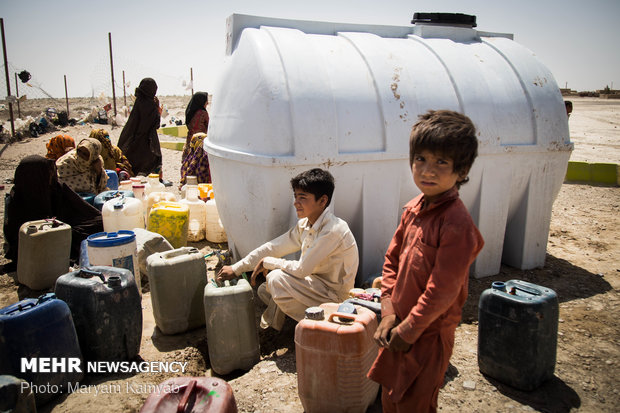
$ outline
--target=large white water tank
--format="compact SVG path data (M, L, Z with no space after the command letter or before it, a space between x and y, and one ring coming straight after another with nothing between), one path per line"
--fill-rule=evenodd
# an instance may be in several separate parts
M498 274L501 262L524 270L544 265L552 204L562 184L572 147L563 99L552 74L531 51L512 40L512 35L482 32L466 25L419 23L404 27L376 26L286 20L234 14L228 18L227 59L223 75L214 92L208 135L205 144L222 219L235 258L240 258L259 245L285 232L297 219L292 204L291 177L314 166L328 169L336 178L336 189L331 207L334 213L348 222L356 238L361 255L357 282L381 271L385 253L406 202L419 193L412 180L408 159L408 136L418 116L430 109L452 109L471 117L478 130L479 155L470 173L470 180L459 192L486 242L472 269L476 277Z

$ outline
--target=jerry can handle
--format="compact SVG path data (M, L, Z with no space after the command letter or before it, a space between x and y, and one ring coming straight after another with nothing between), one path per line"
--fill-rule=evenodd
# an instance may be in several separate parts
M329 315L328 321L329 322L339 323L337 321L333 320L336 316L337 317L341 320L347 320L345 321L341 321L341 325L343 323L351 323L355 321L356 319L354 315L345 313L335 312Z
M103 273L82 268L83 269L80 269L77 275L78 276L82 278L84 278L99 277L102 281L104 283L106 282L105 278L103 275Z
M20 312L29 308L32 307L36 306L37 303L29 302L22 305L23 304L18 304L17 307L5 313L7 316L16 312Z
M182 413L186 410L189 399L189 398L193 392L196 386L197 381L195 379L191 379L186 388L185 389L184 393L177 406L177 408L176 412L178 413Z
M113 204L113 208L115 209L119 209L123 208L124 205L126 201L125 202L125 198L124 194L120 193L117 191L115 195L110 199L116 199L115 203Z
M512 286L518 290L519 290L523 291L532 295L538 296L542 295L541 294L540 290L528 286L520 285L514 285Z
M59 226L61 226L61 222L57 220L56 216L51 218L46 218L44 221L47 223L45 224L51 225L52 228L56 228Z
M19 311L20 312L27 309L31 307L34 307L42 303L52 299L57 298L56 297L55 293L48 293L41 295L38 297L36 302L29 302L22 305L23 304L18 304L16 308L6 313L8 315Z

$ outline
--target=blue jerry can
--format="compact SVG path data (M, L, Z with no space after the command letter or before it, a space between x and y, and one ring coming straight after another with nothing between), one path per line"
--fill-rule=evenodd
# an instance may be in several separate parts
M83 378L84 365L71 313L67 304L52 293L47 293L36 299L30 298L0 309L0 374L12 375L25 380L30 384L35 395L37 405L41 405L62 393L68 393L70 384L77 382Z

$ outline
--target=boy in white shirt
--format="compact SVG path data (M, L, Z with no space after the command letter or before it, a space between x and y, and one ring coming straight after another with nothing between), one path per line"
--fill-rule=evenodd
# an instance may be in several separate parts
M358 249L353 235L345 221L334 216L327 208L330 204L335 185L333 176L326 170L316 168L304 172L291 179L291 184L294 194L294 204L299 220L297 224L287 232L255 249L240 261L231 266L224 266L217 274L217 281L235 278L244 272L252 270L251 284L255 286L257 275L265 274L266 282L260 285L257 292L262 301L268 306L261 318L261 328L270 326L277 330L282 328L285 314L298 321L304 318L305 309L326 302L341 302L348 298L348 292L353 287L359 262ZM280 257L301 251L300 260L287 260Z

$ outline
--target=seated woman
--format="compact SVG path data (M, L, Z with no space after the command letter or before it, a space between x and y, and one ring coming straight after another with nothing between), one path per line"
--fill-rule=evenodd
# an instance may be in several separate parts
M132 168L130 162L119 147L112 144L108 132L104 129L93 129L90 134L89 138L98 140L101 143L102 147L101 155L103 159L105 169L110 170L114 170L118 173L120 179L121 171L125 171L128 176L133 176Z
M17 261L19 230L22 224L29 221L38 220L55 217L61 221L70 225L72 231L71 258L75 260L79 258L80 243L89 235L103 231L103 223L101 213L95 208L86 202L65 184L60 183L57 178L55 162L38 155L31 155L21 160L15 171L14 180L14 185L6 201L4 232L5 246L4 244L5 257L14 263L8 267L14 267Z
M211 183L210 171L208 157L203 148L203 142L207 135L203 132L194 134L188 147L188 152L183 161L181 169L181 184L186 184L186 176L197 176L197 183Z
M68 152L76 147L75 140L71 136L67 135L60 134L50 139L50 140L46 145L47 151L46 158L50 159L55 161L64 155Z
M76 192L83 192L97 194L106 189L107 177L103 165L103 161L100 155L101 151L101 145L96 139L85 138L80 141L75 149L67 153L56 161L56 165L58 173L58 182L65 183Z

